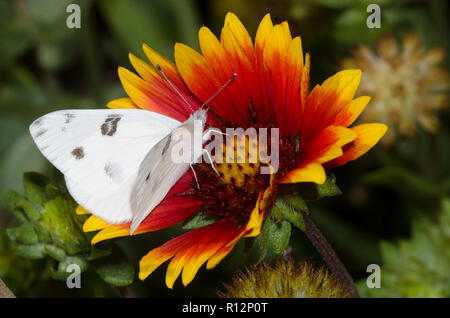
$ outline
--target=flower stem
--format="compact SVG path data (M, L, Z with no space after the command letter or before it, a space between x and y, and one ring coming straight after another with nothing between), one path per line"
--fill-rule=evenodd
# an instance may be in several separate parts
M11 291L4 283L0 278L0 298L16 298L14 294Z
M116 286L112 286L113 288L120 298L136 298L136 297L130 286L120 287Z
M302 211L303 218L305 226L305 232L307 236L317 250L319 252L329 268L335 276L338 281L343 285L343 287L349 290L350 294L349 296L355 298L359 298L360 296L352 278L348 272L346 268L337 255L331 246L326 239L307 214Z

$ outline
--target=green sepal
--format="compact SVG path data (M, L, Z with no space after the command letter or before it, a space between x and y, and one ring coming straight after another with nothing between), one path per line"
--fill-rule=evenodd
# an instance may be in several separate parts
M277 254L282 253L287 247L289 243L291 232L291 226L290 222L283 220L279 221L273 221L269 223L268 236L268 242L273 251Z
M45 248L45 244L23 245L25 244L15 244L13 247L14 252L18 255L29 259L39 259L43 258L46 254Z
M261 253L257 263L258 264L265 259L269 249L269 242L268 238L270 225L271 221L271 217L269 215L264 221L261 228L261 232L259 236L257 236L256 240L261 251Z
M183 230L190 230L200 228L211 224L217 221L213 219L204 214L204 213L199 212L184 222L183 226L182 227Z
M272 210L272 212L277 218L287 220L295 226L305 232L305 227L303 217L301 212L309 213L309 211L305 201L301 197L293 195L286 195L277 199Z
M286 185L293 191L290 192L297 192L303 199L312 201L313 200L317 200L324 197L330 197L342 194L342 192L336 184L336 178L333 174L329 174L324 184L308 183L309 182L302 183L298 183L290 185Z

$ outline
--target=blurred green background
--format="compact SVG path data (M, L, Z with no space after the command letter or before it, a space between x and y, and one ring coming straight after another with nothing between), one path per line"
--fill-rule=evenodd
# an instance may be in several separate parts
M341 69L340 62L351 55L352 51L360 43L373 47L381 35L391 33L399 37L413 30L422 36L424 49L441 46L448 52L448 3L444 0L423 1L403 0L364 1L352 0L275 0L253 1L229 0L204 1L176 0L70 0L0 0L0 275L18 296L57 297L88 297L117 296L120 292L89 272L82 276L83 289L68 290L63 282L51 279L46 274L48 259L28 260L12 255L5 228L17 222L8 208L7 195L9 188L23 194L22 173L28 171L42 172L54 180L61 180L58 174L36 148L28 132L28 126L35 118L57 109L84 108L102 108L112 99L126 96L117 75L117 66L133 69L128 60L128 51L144 59L141 47L143 41L172 60L174 42L181 42L198 49L197 33L202 24L210 27L215 34L219 34L226 13L231 10L242 20L252 36L265 13L270 12L274 22L288 21L293 35L302 35L303 49L311 54L311 85L317 84ZM374 263L394 272L384 286L385 292L375 296L450 296L450 222L450 217L443 217L447 208L441 208L441 201L450 194L450 113L445 107L437 113L441 125L436 134L431 134L418 127L414 138L399 137L391 147L378 146L359 160L334 170L342 195L311 203L311 216L340 256L355 279L365 279L367 265ZM171 291L164 284L165 264L143 283L137 280L130 286L134 294L140 296L171 297L194 296L215 297L217 288L221 289L223 282L230 283L232 273L257 259L258 249L254 248L242 258L243 243L213 271L201 269L192 283L186 289L179 281ZM182 231L174 228L116 241L136 270L140 257ZM323 264L320 257L300 230L294 229L289 246L297 260L309 259L319 266ZM366 6L371 3L379 3L382 11L382 28L368 29L365 23L367 17ZM81 8L81 29L66 28L66 6L77 2ZM415 221L426 225L438 238L426 241L428 234L413 235L412 225ZM380 251L380 242L389 242L398 248L395 262ZM449 58L447 54L441 67L448 70ZM418 244L405 244L414 238ZM374 295L369 291L362 291L365 296ZM410 270L410 263L420 264ZM420 274L432 271L437 275ZM428 262L435 256L439 261ZM272 252L267 259L275 259Z

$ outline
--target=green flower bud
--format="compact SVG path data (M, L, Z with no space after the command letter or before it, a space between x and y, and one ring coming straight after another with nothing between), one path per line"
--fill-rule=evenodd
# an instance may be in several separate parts
M225 298L345 298L349 294L338 283L334 277L323 267L316 271L311 264L307 262L295 263L291 257L279 259L273 267L266 263L262 263L259 265L253 265L245 270L245 272L237 272L232 279L233 285L224 284L226 292L217 291L219 296Z

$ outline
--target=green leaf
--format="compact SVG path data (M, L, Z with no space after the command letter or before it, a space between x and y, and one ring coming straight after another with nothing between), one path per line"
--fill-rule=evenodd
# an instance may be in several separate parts
M189 219L183 224L182 229L186 230L190 230L195 229L206 226L215 222L217 221L209 217L200 212L199 212Z
M61 191L60 191L59 187L53 184L48 184L45 188L45 189L48 199L55 199L56 197L61 195Z
M44 203L46 198L45 197L46 193L45 192L42 188L37 185L28 182L24 182L24 188L27 195L29 201L38 206L43 206Z
M47 198L45 188L48 183L49 183L49 179L44 175L38 173L32 172L26 172L23 176L23 181L25 192L29 201L33 203L38 206L43 206Z
M45 250L48 255L54 259L61 262L62 261L66 258L66 254L64 250L53 245L49 244L45 245Z
M275 253L279 254L283 252L287 247L289 243L291 232L291 226L290 222L284 220L279 222L269 222L268 238L269 244Z
M50 183L50 179L45 175L37 172L25 172L23 175L23 182L26 183L30 183L35 185L43 189L44 188Z
M17 209L17 203L21 201L26 201L26 198L15 191L13 190L9 190L7 199L9 208L11 210Z
M40 213L33 204L27 201L20 201L16 203L16 206L22 208L28 218L33 221L37 221L40 219L41 215Z
M39 242L38 237L31 223L25 223L15 228L8 228L7 230L7 234L11 241L17 242L25 244L36 244Z
M448 248L450 240L450 217L447 210L448 199L444 198L442 202L441 212L438 217L438 221L424 218L414 221L412 225L411 237L394 242L382 242L380 246L383 262L382 269L382 288L378 290L367 288L362 282L358 285L362 296L377 297L433 297L446 298L450 297L450 281L448 277L450 265L450 252Z
M19 207L18 209L17 203L21 201L26 200L25 198L16 192L12 190L8 190L8 197L7 199L9 208L20 222L24 223L29 221L26 217L25 215Z
M58 268L56 270L52 269L51 272L51 277L56 280L62 280L62 281L66 280L68 276L72 274L72 272L67 270L70 265L75 264L79 266L81 274L84 270L85 272L89 265L83 258L79 257L75 257L69 256L65 258L58 264Z
M13 247L14 252L18 255L26 258L33 259L40 259L44 257L46 255L45 248L44 244L26 245L25 245L18 244Z
M113 263L108 263L98 266L96 270L100 277L106 282L112 285L121 287L129 285L133 282L135 274L134 267L130 264L126 262L122 261L122 262L111 264Z
M51 229L50 233L52 242L57 246L64 249L68 254L72 255L90 250L90 244L85 233L82 231L81 224L76 220L82 216L75 215L75 211L77 204L69 197L59 196L45 203L42 213L42 220L40 223L41 229Z
M70 265L75 264L79 266L81 271L82 272L83 272L88 268L88 264L83 258L76 256L67 256L65 259L58 264L58 271L60 272L65 271L63 272L67 272L67 267Z

